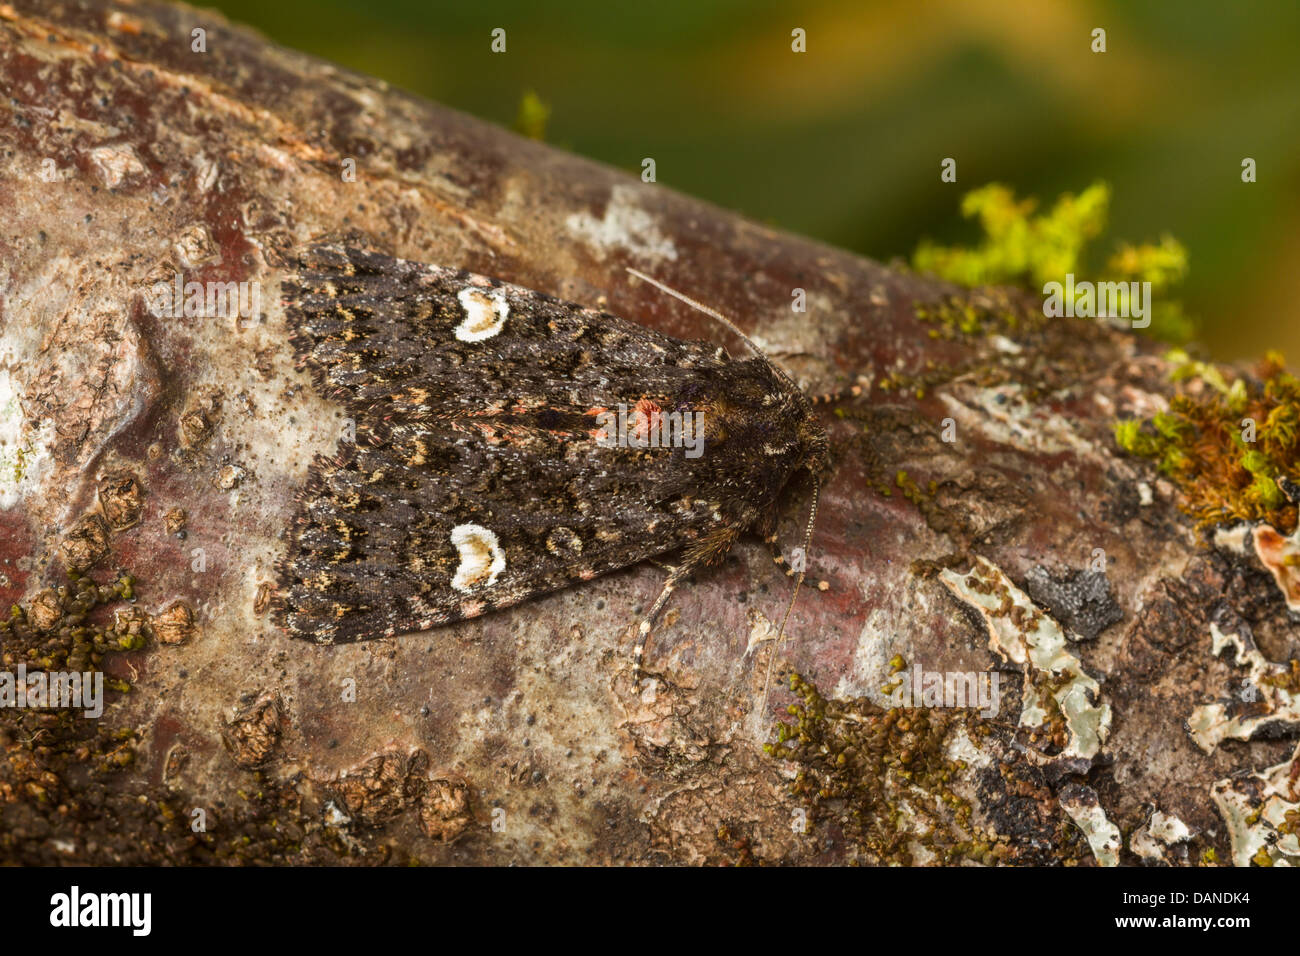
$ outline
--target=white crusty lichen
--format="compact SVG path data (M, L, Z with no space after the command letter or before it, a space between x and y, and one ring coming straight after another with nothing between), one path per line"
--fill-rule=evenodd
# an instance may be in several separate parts
M1190 840L1192 835L1190 829L1178 816L1156 809L1142 825L1132 833L1129 843L1131 850L1142 860L1153 863L1171 863L1167 850L1175 845Z
M1215 657L1228 647L1235 648L1237 666L1249 668L1247 688L1249 708L1221 702L1196 707L1187 721L1188 731L1197 745L1207 754L1225 739L1249 740L1263 730L1282 728L1300 723L1300 696L1288 690L1284 684L1291 674L1288 667L1268 661L1258 649L1250 637L1234 633L1226 635L1212 622L1211 627L1211 652Z
M1069 651L1064 628L1026 596L1000 569L987 560L976 555L972 569L963 575L946 568L939 577L953 594L980 612L987 628L990 649L1004 659L1025 669L1020 726L1036 728L1047 722L1054 702L1064 721L1069 740L1060 756L1090 759L1096 757L1109 734L1112 715L1109 705L1101 701L1099 683L1085 672L1079 659ZM1059 804L1084 834L1099 866L1116 866L1122 842L1120 831L1108 818L1092 788L1071 784L1059 796Z
M1064 788L1059 798L1060 805L1085 835L1098 865L1106 867L1117 866L1122 840L1119 828L1108 819L1093 788L1081 785L1074 785Z
M1045 454L1055 454L1070 451L1086 454L1096 451L1092 444L1079 436L1075 423L1063 416L1047 410L1046 403L1032 403L1026 399L1024 387L1016 384L1003 384L996 387L984 387L956 381L940 397L961 429L968 428L997 444L1014 446Z
M1300 827L1300 795L1294 768L1300 765L1300 746L1291 760L1264 770L1237 774L1212 784L1211 795L1227 826L1235 866L1300 864L1300 848L1296 834ZM1211 623L1211 652L1215 657L1231 646L1235 651L1235 665L1249 669L1241 704L1220 702L1196 707L1187 721L1188 732L1199 747L1209 754L1224 740L1248 740L1265 731L1284 730L1300 723L1300 696L1287 688L1292 681L1292 668L1268 661L1248 634L1224 634L1215 623Z
M1227 824L1234 865L1300 866L1300 841L1296 838L1300 825L1300 799L1291 770L1300 760L1300 746L1291 759L1262 771L1236 775L1214 783L1211 792L1220 813Z
M1080 661L1068 648L1064 629L1038 606L992 563L977 555L972 570L963 575L946 568L939 577L958 599L975 608L983 617L989 636L989 647L1003 659L1026 668L1020 726L1038 727L1047 722L1053 702L1062 715L1069 738L1061 756L1091 759L1097 755L1109 734L1112 714L1109 705L1101 701L1099 683L1085 672Z
M657 262L677 260L677 250L672 240L664 234L654 216L639 205L637 190L624 184L613 187L602 218L598 219L585 211L568 215L565 224L570 233L582 240L601 258L614 251L631 252L639 259Z
M1248 554L1247 542L1251 535L1251 527L1248 523L1242 522L1230 527L1217 527L1213 533L1212 542L1215 548L1221 551L1236 555L1244 556Z

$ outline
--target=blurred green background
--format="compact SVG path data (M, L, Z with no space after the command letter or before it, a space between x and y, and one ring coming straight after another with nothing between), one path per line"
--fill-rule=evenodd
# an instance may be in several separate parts
M1300 313L1295 304L1300 266L1300 2L1009 0L798 0L669 0L617 4L587 0L542 4L520 0L216 0L209 5L275 39L502 125L514 126L527 90L550 107L546 141L639 174L641 158L655 157L659 182L739 211L753 218L883 260L909 256L921 238L974 244L979 229L959 215L960 196L993 180L1047 204L1102 179L1112 185L1111 225L1091 254L1103 260L1121 239L1141 243L1171 233L1188 247L1191 269L1180 295L1214 358L1251 358L1273 346L1300 360ZM940 160L951 155L958 163L956 185L940 182ZM507 30L507 54L490 54L490 32L498 26ZM1242 158L1257 160L1258 182L1241 183ZM1107 53L1091 53L1091 30L1107 30ZM807 33L807 53L791 53L791 29Z

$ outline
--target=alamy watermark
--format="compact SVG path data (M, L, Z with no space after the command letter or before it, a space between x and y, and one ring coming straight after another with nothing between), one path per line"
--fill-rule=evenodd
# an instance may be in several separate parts
M151 931L151 913L152 895L148 892L97 893L81 891L79 885L72 885L67 893L55 893L50 899L51 910L49 920L51 926L58 928L97 927L121 927L131 929L134 936L148 936Z
M594 436L597 444L606 447L657 448L682 447L687 459L699 458L703 451L704 435L703 412L665 411L650 399L643 399L634 406L619 405L616 410L604 409L596 415L597 431Z
M889 702L892 707L961 708L976 708L984 719L995 717L1000 710L1000 673L996 671L926 671L921 666L909 671L905 670L896 675L898 682L889 693Z
M83 709L85 718L99 718L103 712L103 690L104 676L102 672L63 672L27 671L25 664L19 663L16 672L0 671L0 708L26 708L41 709L54 708Z
M156 317L180 318L184 317L253 319L261 314L261 283L256 281L227 282L215 281L200 282L196 281L185 282L178 271L171 282L159 281L147 292L148 310Z
M1133 329L1143 329L1150 326L1151 282L1075 282L1074 274L1070 273L1065 276L1065 284L1051 280L1042 287L1045 298L1043 309L1044 315L1050 318L1069 317L1094 318L1129 318Z

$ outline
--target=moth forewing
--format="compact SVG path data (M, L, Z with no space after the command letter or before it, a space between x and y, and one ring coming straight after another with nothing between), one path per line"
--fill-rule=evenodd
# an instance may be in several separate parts
M713 343L683 341L623 319L492 278L329 244L308 250L284 290L295 355L323 396L340 403L356 424L356 442L313 460L279 567L278 620L293 636L329 644L425 629L490 612L673 551L682 556L639 630L634 658L639 666L646 638L676 585L692 572L726 554L739 536L770 517L779 493L797 468L822 466L826 437L798 385L765 357L735 361Z

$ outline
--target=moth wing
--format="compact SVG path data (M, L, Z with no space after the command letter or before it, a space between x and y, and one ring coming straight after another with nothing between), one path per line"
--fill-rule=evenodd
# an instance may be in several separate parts
M708 344L682 342L629 322L484 277L347 250L315 250L309 263L286 290L296 349L322 392L343 403L356 423L356 442L333 459L317 458L293 525L290 549L281 563L281 620L292 634L328 644L420 630L504 607L683 546L703 547L729 525L717 502L693 498L697 465L686 447L639 448L614 442L620 405L643 427L691 394L708 390L707 373L729 360Z
M681 384L682 371L716 369L731 361L723 350L709 343L682 341L628 321L489 277L329 245L308 251L299 274L285 288L296 354L312 368L318 389L377 420L392 418L416 423L430 418L483 415L510 399L539 410L562 405L590 409L625 398L633 382L651 391Z
M285 584L285 624L292 633L328 644L419 630L499 609L703 539L716 522L706 503L684 504L680 498L653 503L637 487L609 488L610 499L573 511L550 510L533 492L531 482L515 480L508 471L494 474L489 467L500 460L500 449L473 439L457 446L462 462L481 459L490 469L461 481L399 462L388 449L357 449L355 454L321 462L296 521L291 552L282 566Z

